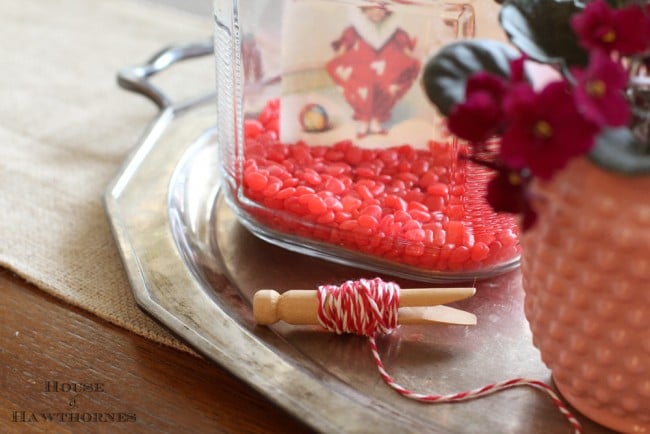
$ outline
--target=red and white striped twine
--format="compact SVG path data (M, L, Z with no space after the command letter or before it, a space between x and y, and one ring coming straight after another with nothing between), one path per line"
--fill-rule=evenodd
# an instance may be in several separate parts
M386 371L377 348L375 337L378 333L391 333L398 325L399 285L376 278L345 282L341 285L323 285L318 288L319 311L318 315L321 325L329 331L339 334L350 333L367 336L375 363L381 376L385 383L404 397L424 403L451 403L475 399L513 387L528 386L542 391L548 395L554 404L572 427L575 434L583 433L581 425L551 387L541 381L523 378L516 378L490 384L476 389L445 395L416 393L398 384Z

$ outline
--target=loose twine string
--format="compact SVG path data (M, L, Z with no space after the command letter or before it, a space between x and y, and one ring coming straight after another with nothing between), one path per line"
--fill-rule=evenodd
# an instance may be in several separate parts
M446 395L417 393L398 384L386 370L379 354L375 338L378 333L388 334L398 327L399 289L397 284L376 278L345 282L341 285L323 285L318 288L318 298L319 302L318 317L321 325L329 331L339 334L352 333L368 337L372 354L380 375L386 384L406 398L425 403L451 403L475 399L507 389L522 386L532 387L547 394L560 412L572 427L575 434L582 434L581 424L573 415L550 386L540 381L523 378L515 378L486 385L476 389Z

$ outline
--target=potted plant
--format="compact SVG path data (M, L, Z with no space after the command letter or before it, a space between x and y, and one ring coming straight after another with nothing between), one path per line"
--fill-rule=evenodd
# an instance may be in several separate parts
M649 1L503 0L498 20L512 44L483 40L465 40L448 45L427 62L423 81L428 97L447 118L450 132L469 143L471 161L494 168L495 174L487 188L487 200L495 210L521 214L522 272L526 300L525 308L535 343L563 396L582 413L607 427L626 432L650 432L650 331L645 322L650 316L650 97L650 6ZM550 66L543 81L531 69L536 63Z

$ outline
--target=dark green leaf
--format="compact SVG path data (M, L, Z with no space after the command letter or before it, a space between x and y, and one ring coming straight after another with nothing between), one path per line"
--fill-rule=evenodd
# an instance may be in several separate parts
M630 175L646 175L650 174L650 155L642 151L643 147L634 137L629 129L625 128L606 129L597 139L596 144L590 155L591 160L596 164L607 170Z
M578 0L506 0L503 5L499 17L501 25L513 44L532 59L545 63L559 64L565 67L576 65L583 66L588 63L588 53L578 45L577 38L570 24L571 16L583 9Z
M432 58L427 62L423 75L423 83L427 96L437 107L443 115L448 115L452 107L465 99L465 85L469 76L480 71L487 71L505 77L509 77L509 61L518 58L520 54L513 48L500 42L485 40L465 40L450 44L444 47Z

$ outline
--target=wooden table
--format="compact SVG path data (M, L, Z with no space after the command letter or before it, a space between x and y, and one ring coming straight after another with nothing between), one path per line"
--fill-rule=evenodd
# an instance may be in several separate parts
M54 299L8 271L0 269L0 433L74 432L149 433L310 433L307 427L248 386L215 364L188 354L156 344ZM54 420L63 417L67 422L45 422L42 413L51 414ZM79 418L80 422L69 422L69 418ZM73 388L82 389L74 394Z

